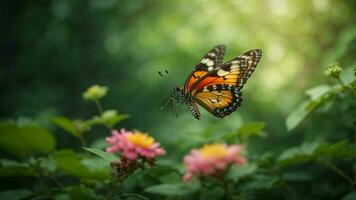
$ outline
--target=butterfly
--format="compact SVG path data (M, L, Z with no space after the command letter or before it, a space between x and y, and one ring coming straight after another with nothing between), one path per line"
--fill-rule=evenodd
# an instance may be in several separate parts
M223 59L225 51L225 45L218 45L205 54L205 55L195 67L192 73L188 77L183 87L178 85L173 87L173 98L182 104L186 104L195 118L199 119L201 114L197 105L198 104L216 117L222 118L232 113L241 105L242 99L242 94L241 90L248 79L254 71L262 55L262 50L258 49L251 50L223 64Z

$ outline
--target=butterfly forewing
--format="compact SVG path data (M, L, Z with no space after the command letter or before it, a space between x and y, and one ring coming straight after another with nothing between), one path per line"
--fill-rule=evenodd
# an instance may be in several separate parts
M192 86L193 85L195 81L197 81L209 72L217 68L222 64L225 51L225 46L223 45L218 45L212 49L207 53L205 55L195 67L195 69L189 76L185 84L185 89L188 91L191 85Z
M195 70L197 71L201 70L202 71L211 71L222 64L223 59L225 51L225 46L223 45L218 45L215 47L207 53L205 55L197 65L196 64Z
M237 86L242 87L254 71L262 55L262 50L258 49L254 49L256 50L251 50L233 59L220 67L216 72L217 75L221 75L226 78L234 78L237 76L230 76L233 75L241 75L236 78L240 79L237 82Z
M190 88L189 88L192 94L195 94L196 90L200 89L206 86L218 84L227 84L242 88L243 85L251 75L253 71L254 71L263 51L257 49L256 50L252 50L245 53L218 67L210 72L205 74L201 74L200 78L193 83Z

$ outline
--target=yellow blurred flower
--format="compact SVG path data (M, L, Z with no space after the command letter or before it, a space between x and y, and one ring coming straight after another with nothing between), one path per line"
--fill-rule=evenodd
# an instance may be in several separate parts
M216 144L208 144L204 145L201 149L198 150L201 154L203 157L208 158L218 158L225 157L228 153L228 149L227 145L219 143L214 143Z
M139 132L136 131L131 134L127 135L128 140L133 144L136 146L146 148L151 147L154 143L155 142L154 139L146 134Z

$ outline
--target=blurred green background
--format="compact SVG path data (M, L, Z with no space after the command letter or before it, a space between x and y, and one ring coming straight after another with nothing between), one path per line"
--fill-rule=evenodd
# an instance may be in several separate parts
M351 74L351 66L355 65L356 41L356 2L352 0L344 1L320 0L282 0L260 1L254 0L190 1L154 0L150 1L132 0L117 1L113 0L48 0L44 1L1 1L0 6L1 19L0 44L0 116L4 119L34 120L47 125L53 116L68 116L72 118L83 118L95 114L94 106L90 103L83 103L81 95L86 88L94 84L106 85L111 89L103 102L105 109L117 109L122 113L129 113L131 117L116 128L138 129L148 132L167 144L175 142L180 136L209 132L205 134L219 134L234 130L244 122L261 121L267 123L266 130L271 136L261 141L268 150L275 142L278 146L298 144L302 136L298 135L282 145L283 136L287 134L285 123L285 119L306 97L303 90L328 81L323 75L323 71L331 63L337 61ZM178 118L172 116L169 110L160 111L176 81L182 84L195 65L207 51L217 44L224 44L228 47L225 61L251 49L258 48L263 49L263 56L255 72L244 88L244 101L238 111L222 120L215 118L205 111L200 121L194 120L187 108L181 106ZM108 135L106 130L94 130L87 136L89 141ZM158 76L157 71L167 69L173 79L165 79ZM61 136L59 147L71 144L71 136ZM344 121L339 117L326 131L341 126ZM312 126L306 122L300 126Z
M282 181L275 184L276 178L266 188L279 184L271 193L261 193L258 187L256 195L270 194L270 199L276 199L285 189L283 184L287 181L300 198L306 195L310 199L339 199L355 189L355 162L346 160L354 157L355 146L348 145L355 142L355 101L348 87L336 86L337 80L324 76L325 68L337 61L343 69L341 79L348 84L352 82L356 60L356 1L316 0L222 0L218 1L158 0L145 1L139 0L49 0L27 1L0 1L0 121L14 120L20 125L2 123L1 130L7 130L0 136L2 146L1 173L7 179L0 184L0 188L12 189L32 187L34 179L24 179L22 168L16 168L15 172L7 171L6 163L22 162L31 164L35 157L30 150L23 155L30 155L28 161L20 160L8 148L16 153L16 145L32 148L25 145L40 141L44 143L39 152L48 153L48 158L67 153L61 150L71 148L77 153L69 153L68 169L76 168L79 178L88 178L91 167L105 163L95 158L86 170L82 170L84 165L71 164L87 157L79 140L54 125L52 119L59 116L64 116L74 120L79 118L87 120L97 113L94 103L83 100L82 94L89 86L97 84L109 87L109 92L102 102L104 109L117 109L120 114L129 114L130 118L116 125L115 128L138 129L155 137L167 151L167 155L158 161L182 169L182 156L202 144L219 141L242 142L248 147L247 155L253 165L258 166L258 172L251 171L252 177L261 173L263 177L278 176ZM252 49L259 48L263 50L263 56L256 70L243 89L244 99L239 109L223 119L215 118L202 109L201 121L195 120L186 106L181 106L177 117L173 116L170 109L160 110L171 93L171 87L177 83L183 85L188 75L206 52L218 44L225 44L227 48L225 61ZM111 133L105 128L95 126L84 136L88 146L104 149L107 145L103 139ZM138 187L134 184L161 175L158 169L156 175L138 173L129 181L134 189L125 189L140 193L148 185ZM34 122L54 132L58 142L40 136L48 132L39 129L25 127L28 122ZM69 187L85 183L70 177L62 177L63 165L57 163L59 177ZM325 154L332 168L321 167L318 163ZM36 132L31 141L17 139L16 133L20 132L24 137ZM170 78L163 78L158 75L159 70L168 70ZM243 139L243 134L257 136L248 141ZM106 163L106 175L110 174L109 163ZM163 182L155 180L150 186Z

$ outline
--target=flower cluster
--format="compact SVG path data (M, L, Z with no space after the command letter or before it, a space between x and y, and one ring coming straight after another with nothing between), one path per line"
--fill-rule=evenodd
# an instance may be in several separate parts
M159 143L155 142L153 138L146 134L136 131L131 132L124 129L119 130L121 131L113 130L112 132L112 136L106 138L106 141L112 145L105 150L109 153L113 153L117 152L121 154L121 163L120 168L126 168L131 166L136 163L137 163L138 159L149 162L151 164L153 163L156 157L160 156L165 154L165 149L161 148Z
M139 168L143 168L145 163L154 164L155 159L160 156L165 154L165 150L150 136L144 133L137 131L126 131L124 128L119 131L115 130L112 131L112 136L106 138L106 141L112 145L105 150L109 153L121 153L120 162L113 163L113 166L127 175ZM228 169L232 165L244 165L248 160L241 154L243 147L240 145L228 145L224 143L215 143L213 144L208 144L199 149L192 149L190 153L184 157L184 162L186 166L186 171L183 177L183 181L186 182L190 181L195 174L199 177L209 176L218 177Z
M325 73L324 71L325 76L329 76L335 78L339 78L340 74L343 70L339 65L338 63L334 63L329 66L328 67L325 71Z
M185 182L190 181L193 175L204 176L218 176L228 168L231 164L242 165L246 163L247 159L240 154L243 148L241 145L232 145L228 146L227 144L221 143L214 143L216 144L205 145L199 149L195 149L191 150L190 154L186 155L184 158L184 162L186 166L187 170L182 180Z

